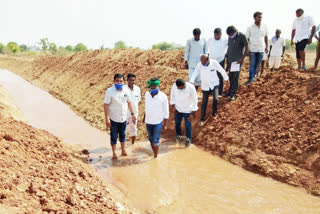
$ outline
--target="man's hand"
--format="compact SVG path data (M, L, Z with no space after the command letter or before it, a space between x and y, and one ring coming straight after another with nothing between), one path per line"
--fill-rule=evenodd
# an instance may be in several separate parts
M188 61L185 61L185 66L184 64L185 69L188 69Z
M242 64L243 64L243 60L245 59L242 58L238 60L237 63Z
M136 123L137 120L135 115L132 115L132 120L133 124L137 124Z
M268 53L269 50L267 49L269 48L265 48L265 53Z
M225 85L227 90L229 90L230 84L229 80L227 80L226 82L225 80Z
M195 112L193 112L189 115L188 120L189 122L193 122L191 121L193 120L195 116Z
M109 118L106 118L106 127L109 128L111 127L111 123Z
M167 120L164 120L163 127L164 130L167 130Z
M291 46L293 49L294 44L293 40L291 40Z

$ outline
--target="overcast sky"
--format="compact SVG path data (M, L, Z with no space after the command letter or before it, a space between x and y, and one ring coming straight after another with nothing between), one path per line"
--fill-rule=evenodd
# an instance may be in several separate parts
M247 27L254 22L252 16L255 11L263 11L263 22L268 26L270 34L274 34L276 28L282 29L284 37L289 38L292 24L295 17L295 10L300 7L304 9L306 14L312 15L318 26L320 19L320 0L270 0L266 1L260 0L185 0L0 0L0 21L1 27L0 42L5 44L10 41L15 41L21 44L34 45L42 38L48 37L49 41L64 46L69 44L74 45L79 42L86 44L89 48L95 49L101 46L112 47L115 42L119 40L125 41L127 45L142 48L151 48L152 44L164 41L185 45L186 40L191 37L193 28L198 27L202 30L202 37L207 38L212 36L214 27L221 27L224 33L227 25L234 25L241 31L245 32Z

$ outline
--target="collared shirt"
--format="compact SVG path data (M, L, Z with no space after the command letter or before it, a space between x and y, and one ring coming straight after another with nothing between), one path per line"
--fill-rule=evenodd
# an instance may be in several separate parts
M268 36L268 30L266 26L262 24L261 25L259 28L256 24L252 24L247 30L246 36L248 40L249 44L249 51L252 52L265 52L265 36Z
M188 66L191 68L195 68L200 61L200 59L201 55L207 53L208 51L207 44L205 39L201 39L197 41L193 38L189 40L188 40L186 44L185 51L185 61L188 61Z
M115 86L112 86L106 90L104 101L104 103L109 105L108 112L110 119L115 122L122 123L126 121L127 120L128 108L128 102L130 102L130 93L127 88L123 87L121 91L116 90Z
M194 83L195 80L199 73L200 73L201 85L201 89L204 91L209 91L210 89L214 89L214 87L219 85L219 79L217 75L217 72L221 72L220 73L225 81L229 79L227 74L226 72L221 66L218 61L214 60L215 59L210 59L210 62L208 66L205 66L200 62L197 66L191 78L191 83Z
M281 37L277 39L274 37L270 42L270 46L272 46L270 54L270 56L280 56L278 57L282 56L283 52L283 47L287 46L286 45L285 40L282 38Z
M145 94L145 123L154 125L159 124L165 119L169 119L169 105L167 96L162 92L160 91L159 90L158 94L153 97L149 91L148 90Z
M198 110L198 97L195 88L192 84L187 82L186 85L185 89L181 90L177 88L176 84L174 83L171 89L170 103L171 105L175 105L176 110L181 113L190 113Z
M233 62L237 61L243 57L244 53L244 49L248 44L248 42L245 35L243 33L239 32L238 31L236 35L234 38L230 38L229 36L228 43L228 62L229 64Z
M294 38L296 42L299 42L305 39L309 39L311 32L311 27L315 26L315 24L313 18L310 16L306 16L302 15L302 16L296 18L293 23L292 28L296 30L295 34L295 38Z
M134 114L137 116L138 114L138 105L141 99L141 92L140 88L136 85L133 86L133 90L130 89L128 85L125 85L124 88L128 89L128 90L130 93L131 102ZM128 116L132 115L131 114L128 110Z
M214 39L216 38L211 38L209 39L208 40L208 45L209 55L211 59L214 59L218 61L219 62L223 61L225 57L225 55L227 51L228 46L228 42L227 40L222 38L218 40Z

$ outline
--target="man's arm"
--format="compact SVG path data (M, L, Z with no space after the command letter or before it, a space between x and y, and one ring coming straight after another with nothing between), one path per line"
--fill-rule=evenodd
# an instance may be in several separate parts
M205 39L204 42L204 50L203 50L206 55L208 52L208 45Z
M175 106L175 92L176 88L175 83L174 83L171 89L170 98L170 104L173 106L174 110L175 111L176 111Z
M105 117L106 127L109 128L111 127L111 124L110 119L108 115L108 112L109 104L104 104L104 109Z
M131 103L129 100L128 105L128 107L130 112L132 116L132 121L135 125L136 121L136 117L138 116L134 115L134 113L133 108Z
M198 75L200 71L199 63L196 67L194 72L190 80L190 83L194 84L195 81L197 76L198 76Z
M245 51L243 55L238 61L238 63L243 64L244 60L246 57L246 56L250 55L249 54L248 39L247 41L246 37L243 37L242 41L244 45L245 49Z
M312 43L312 39L315 32L316 27L315 24L312 28L310 38L309 36L308 44L311 44Z
M163 103L164 119L164 121L163 126L166 131L167 128L167 123L169 116L169 105L167 96L165 96L165 99Z
M268 53L268 37L267 34L264 38L265 42L265 47L266 45L265 52Z
M270 49L268 54L268 58L270 58L271 51L272 49L272 45L270 45Z
M294 44L293 40L295 36L296 30L297 29L292 29L291 38L291 46L292 48Z

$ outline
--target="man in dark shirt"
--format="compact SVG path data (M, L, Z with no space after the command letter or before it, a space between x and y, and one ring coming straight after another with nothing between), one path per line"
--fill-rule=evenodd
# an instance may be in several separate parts
M229 101L234 101L236 98L236 94L238 90L239 84L239 78L240 74L241 66L243 63L245 58L249 53L248 46L248 42L245 35L240 32L238 32L236 28L233 26L229 26L226 31L229 37L228 41L227 62L227 69L229 72L229 77L230 83L229 94L225 95L230 97Z

